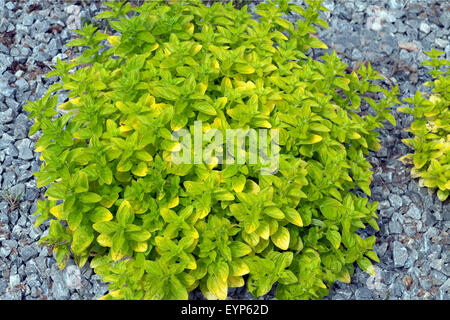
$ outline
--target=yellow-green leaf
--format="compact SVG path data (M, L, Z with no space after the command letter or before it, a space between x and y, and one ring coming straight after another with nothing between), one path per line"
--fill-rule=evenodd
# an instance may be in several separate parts
M113 216L109 210L104 207L97 207L90 213L89 217L92 222L97 223L95 222L109 221L113 219Z
M289 246L290 238L290 234L287 228L283 227L279 227L277 231L271 236L271 239L274 244L274 245L283 250L287 250Z
M291 208L287 208L285 211L286 218L289 222L298 226L301 227L303 226L303 222L301 217L299 213L295 209Z

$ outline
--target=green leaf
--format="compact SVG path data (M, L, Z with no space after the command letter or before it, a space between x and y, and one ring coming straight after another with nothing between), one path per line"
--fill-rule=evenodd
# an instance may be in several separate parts
M75 39L71 41L66 44L66 46L86 46L86 41L83 39Z
M252 252L252 249L247 245L242 242L237 241L233 241L229 246L230 246L232 256L237 258L245 256Z
M286 30L290 32L292 32L294 31L294 27L291 22L280 17L276 17L275 19L275 23L279 25Z
M415 153L413 159L414 164L415 168L419 169L423 167L429 160L429 155L428 155L424 153Z
M171 121L174 115L174 108L171 106L166 106L161 112L158 117L159 121L160 119L161 124L166 124L170 121Z
M127 247L128 249L126 238L125 240L124 232L125 231L121 230L115 234L113 238L113 241L111 249L111 256L114 261L117 261L123 258L126 253Z
M264 209L264 213L269 216L275 219L276 219L280 220L285 218L285 215L279 208L275 207L267 207Z
M350 89L348 85L349 81L349 79L345 78L335 78L334 80L334 84L338 87L346 91L349 91Z
M75 254L80 254L88 248L92 242L94 238L94 236L90 227L84 226L79 226L74 232L71 247L72 252Z
M84 171L79 171L77 176L75 189L74 189L76 193L81 193L88 192L89 188L88 176L87 175Z
M377 262L381 262L380 261L377 255L374 251L369 251L365 253L366 256L373 260Z
M179 93L174 88L166 87L156 86L149 89L150 91L154 96L163 98L169 100L174 101L178 99Z
M131 240L139 242L145 241L149 239L151 235L148 231L144 230L139 230L141 231L127 231L126 233L126 237Z
M103 207L97 207L90 213L89 217L92 222L97 223L95 222L109 221L113 219L113 216L109 210Z
M195 195L203 193L203 188L201 183L190 181L185 181L184 184L185 189L186 187L186 191L194 195Z
M236 64L235 69L238 73L245 74L251 74L255 72L255 70L251 65L247 64L238 63L240 64Z
M67 249L60 247L54 250L55 252L56 250L55 255L58 266L60 269L64 269L66 265L69 258L69 253Z
M271 237L272 242L279 248L282 250L287 250L289 246L290 240L290 235L288 229L284 227L279 227L278 229Z
M46 196L50 197L50 198L58 200L64 200L66 196L66 193L65 186L55 183L53 185L48 188L46 192Z
M134 219L134 214L132 208L130 204L127 200L124 200L120 206L117 212L116 217L118 222L120 226L125 226L132 223Z
M448 190L444 191L440 190L437 191L437 195L439 199L439 200L443 202L444 201L447 199L450 193L450 191Z
M243 175L239 175L237 176L233 176L232 179L232 184L233 190L237 193L238 193L242 192L245 186L246 180L245 176Z
M220 300L225 300L227 296L228 290L227 282L228 276L228 265L224 263L217 263L211 267L211 273L207 279L207 287L210 292Z
M341 206L342 206L340 202L335 199L328 197L323 200L320 206L320 209L322 213L327 219L332 220L336 220L338 216L338 211Z
M112 177L112 172L110 168L106 166L103 166L99 168L99 177L101 180L103 182L108 185L109 185L112 183L113 175Z
M235 165L229 165L223 170L222 171L222 176L224 179L228 179L234 176L238 171L238 167Z
M213 106L208 103L204 101L203 101L192 104L192 108L193 108L196 110L205 114L213 116L217 114L217 113Z
M375 275L375 271L373 266L369 259L368 259L364 257L357 259L357 263L360 268L367 273L373 276Z
M67 221L68 223L69 228L72 230L76 230L81 222L83 217L82 211L75 209L69 212Z
M317 38L313 37L311 37L308 39L308 43L310 47L315 48L328 49L328 47L322 42Z
M328 230L326 234L326 237L331 243L335 249L338 249L340 245L341 241L341 236L339 232L337 231L332 230Z
M178 300L187 300L188 298L188 292L185 287L176 277L172 277L170 281L169 282L168 291L168 295L169 299Z
M84 202L85 203L94 203L98 202L102 200L102 197L99 195L95 193L91 192L85 192L79 196L80 201Z
M295 209L291 208L287 208L285 211L286 219L291 223L300 227L304 226L303 225L303 222L301 217L300 215Z
M117 223L110 221L101 221L103 222L98 222L94 224L93 225L94 230L95 230L100 233L105 234L111 234L116 232L117 230L118 232L119 227L117 224Z
M279 283L286 285L292 284L298 282L298 280L294 273L293 272L289 270L286 270L282 272L279 279Z

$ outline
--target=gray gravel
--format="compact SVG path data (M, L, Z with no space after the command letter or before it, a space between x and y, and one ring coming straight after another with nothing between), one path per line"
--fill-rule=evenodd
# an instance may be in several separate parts
M38 190L32 172L39 170L40 164L38 157L33 151L34 139L26 136L31 123L22 107L27 100L36 100L56 80L43 78L57 57L64 59L73 57L77 52L63 45L76 36L71 30L81 27L82 21L89 20L99 12L99 2L89 1L89 5L81 6L81 2L53 1L48 0L10 1L0 0L0 185L3 192L18 198L17 206L4 199L0 199L0 299L95 299L106 293L107 288L87 265L80 270L70 259L66 269L59 270L53 255L47 248L37 245L37 240L48 231L48 222L37 228L33 228L36 200L43 196L44 190ZM371 199L379 202L379 233L369 227L360 234L378 236L375 249L381 260L375 267L375 276L369 276L357 268L350 284L336 283L328 299L449 299L450 283L449 246L450 206L448 201L444 204L411 179L408 168L395 159L411 151L400 142L409 135L403 131L413 119L394 110L397 126L386 125L380 132L382 148L376 153L372 153L369 158L374 170ZM435 47L444 51L450 59L450 6L443 1L391 0L361 1L326 0L323 4L332 10L324 15L331 28L319 32L319 37L351 66L360 61L369 61L394 83L399 83L403 98L412 95L417 89L426 90L421 83L430 79L425 68L419 65L425 58L423 51ZM242 287L229 291L232 299L248 299L252 296ZM190 295L195 299L202 298L200 292L196 291ZM265 299L273 297L272 292Z

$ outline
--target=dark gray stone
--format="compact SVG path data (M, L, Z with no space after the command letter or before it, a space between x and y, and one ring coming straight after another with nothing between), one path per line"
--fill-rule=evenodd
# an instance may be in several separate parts
M397 267L403 267L408 257L408 253L406 248L398 241L395 241L393 245L393 254L394 266Z
M389 200L391 204L395 210L399 209L402 205L402 198L396 194L392 194L389 199Z
M38 251L32 246L26 246L20 249L20 255L25 262L37 256L38 255Z
M23 91L27 91L30 87L28 83L25 79L22 78L16 81L16 85L18 89L18 90Z
M9 109L3 112L0 112L0 124L6 124L11 122L12 120L13 122L13 113L12 109Z
M18 150L18 157L21 159L26 160L30 160L34 158L33 152L31 146L31 142L29 139L25 138L16 143L16 146Z
M69 299L70 295L69 289L66 286L62 281L55 281L57 282L53 282L52 289L51 288L53 297L56 300L65 300Z
M8 257L11 252L12 248L9 246L5 244L2 244L0 247L0 257L4 258L4 259Z
M19 154L17 149L14 145L10 145L6 148L5 153L6 151L6 155L8 155L14 158L16 158L18 155Z
M9 278L9 287L12 288L16 287L17 286L21 283L20 278L21 277L17 274L11 274Z
M373 297L372 291L366 288L360 288L356 290L355 294L355 298L358 300L371 300Z
M444 28L448 30L450 27L450 12L448 10L444 10L440 17L439 18L440 23L444 26Z
M389 224L389 231L393 234L398 234L402 233L403 230L402 225L400 222L396 221L390 221Z
M6 292L6 290L8 286L8 281L6 279L2 278L0 278L0 293Z
M23 25L27 26L31 26L33 24L34 20L34 16L31 14L29 15L25 15L22 21Z
M9 189L9 194L12 198L17 200L21 200L25 192L25 185L22 183L20 183L13 186Z
M13 58L8 55L6 55L2 53L0 53L0 74L7 70L10 66L13 61ZM4 95L5 95L3 92L1 93Z
M417 220L421 219L421 212L415 205L411 205L409 208L409 209L406 214L412 218Z
M431 272L431 276L433 285L437 286L441 286L448 278L447 276L440 272L436 270L432 270Z

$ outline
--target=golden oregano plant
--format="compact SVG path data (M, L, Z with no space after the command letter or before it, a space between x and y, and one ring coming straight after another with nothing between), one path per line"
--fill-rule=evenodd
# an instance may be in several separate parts
M414 108L408 107L399 108L399 111L413 115L414 119L411 125L406 131L411 132L415 137L402 140L406 145L414 149L414 153L406 155L401 158L403 162L414 166L411 171L412 176L419 179L419 185L429 187L431 192L437 189L437 195L440 200L444 201L448 198L450 191L450 79L448 72L450 61L439 57L444 54L444 52L433 49L429 52L425 52L431 59L424 61L423 65L432 67L430 73L435 80L423 84L432 88L432 93L426 97L418 90L414 97L404 99L404 101L414 106Z
M386 90L373 82L382 78L368 65L350 73L334 52L315 60L309 54L313 48L327 48L314 35L317 26L328 27L318 14L325 9L318 1L306 1L306 8L281 0L257 5L258 20L253 19L245 6L239 11L229 4L216 3L209 8L198 1L167 4L161 1L148 1L134 8L125 2L106 3L111 9L100 14L119 35L109 35L92 25L86 25L69 45L83 47L83 54L70 62L58 62L47 77L60 77L61 81L53 84L42 98L24 107L35 121L29 135L42 131L35 147L43 162L37 176L37 188L48 186L44 200L38 201L36 227L50 218L49 234L39 241L53 248L59 266L63 268L71 254L80 267L88 261L103 281L110 283L107 299L187 299L189 292L199 287L206 298L226 299L228 287L245 286L255 297L264 295L277 283L277 299L318 299L326 295L335 281L349 282L356 262L366 272L373 274L372 260L379 261L373 250L375 237L362 238L356 231L369 225L378 230L376 219L377 204L351 191L359 189L370 196L371 166L366 159L368 152L379 148L376 130L386 118L396 124L388 109L397 101L398 89ZM279 130L279 171L275 174L261 174L261 164L173 163L169 157L178 144L171 139L171 132L183 128L192 131L194 121L202 121L204 126L219 130L263 128ZM361 102L373 106L373 112L362 115L357 114ZM68 91L69 101L58 106L58 92ZM285 18L292 11L301 17L294 25Z

